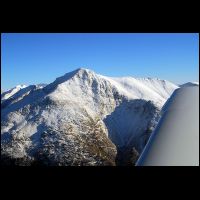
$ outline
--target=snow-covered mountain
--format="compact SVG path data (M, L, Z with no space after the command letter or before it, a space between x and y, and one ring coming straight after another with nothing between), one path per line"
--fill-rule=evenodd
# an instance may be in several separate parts
M12 99L17 92L18 94L18 96L22 96L22 93L25 93L26 91L30 91L32 87L33 88L42 88L46 86L48 84L38 84L36 85L32 85L28 86L24 85L18 85L15 87L11 89L6 91L2 91L1 96L1 103L8 99L12 97ZM19 92L20 90L20 94Z
M195 86L199 86L199 82L189 82L179 85L179 87L184 87Z
M28 87L25 85L17 85L17 86L7 91L1 93L1 102L9 98L23 88Z
M37 163L51 165L115 165L124 152L135 152L140 153L144 147L152 131L159 120L161 108L172 93L178 86L165 80L146 78L137 78L129 77L115 78L99 75L92 71L87 69L80 68L64 75L48 85L39 87L35 85L20 88L19 90L10 91L1 95L2 99L1 108L1 151L2 157L6 162L10 162L14 160L15 164L26 165Z

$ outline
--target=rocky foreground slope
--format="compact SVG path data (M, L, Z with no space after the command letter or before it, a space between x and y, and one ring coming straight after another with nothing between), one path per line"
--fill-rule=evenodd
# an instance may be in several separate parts
M99 75L92 71L87 69L80 68L63 76L58 78L53 82L47 85L33 85L19 88L5 92L1 96L1 158L4 164L27 165L47 165L76 166L127 165L133 165L144 147L152 131L155 127L160 117L160 111L163 105L172 93L178 86L164 80L148 78L138 79L132 77L112 78Z

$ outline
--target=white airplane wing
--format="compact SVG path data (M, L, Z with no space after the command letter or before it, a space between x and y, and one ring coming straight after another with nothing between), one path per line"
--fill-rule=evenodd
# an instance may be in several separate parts
M149 140L135 166L199 166L199 86L189 86L187 87L182 87L174 91L172 95L166 103L162 111L162 116L155 130L152 134Z

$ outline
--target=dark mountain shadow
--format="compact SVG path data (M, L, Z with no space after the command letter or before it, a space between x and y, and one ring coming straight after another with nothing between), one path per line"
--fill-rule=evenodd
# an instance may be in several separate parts
M116 159L116 164L121 165L131 165L131 163L135 163L139 155L148 141L150 135L156 124L159 119L158 114L159 116L159 111L157 107L151 101L147 101L142 99L136 99L134 100L123 100L121 104L115 108L115 110L103 120L108 130L108 136L115 145L116 145L118 153Z
M133 147L132 148L130 147L122 147L117 149L117 153L116 157L115 162L117 166L134 166L139 157L139 154L137 150Z
M4 143L9 143L11 141L12 137L10 133L8 132L4 132L6 133L1 134L1 144Z

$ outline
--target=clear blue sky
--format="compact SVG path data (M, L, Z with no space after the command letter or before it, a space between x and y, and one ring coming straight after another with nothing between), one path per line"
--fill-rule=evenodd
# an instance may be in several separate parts
M66 33L58 34L54 33L50 34L46 33L25 33L21 34L5 33L1 35L1 83L3 89L8 89L19 84L26 84L49 83L68 72L80 67L89 68L100 74L110 76L156 77L171 81L175 83L182 83L190 81L198 81L199 61L199 34L174 34L170 33L166 34L149 34L145 33L141 34L121 33L98 33L78 33Z

